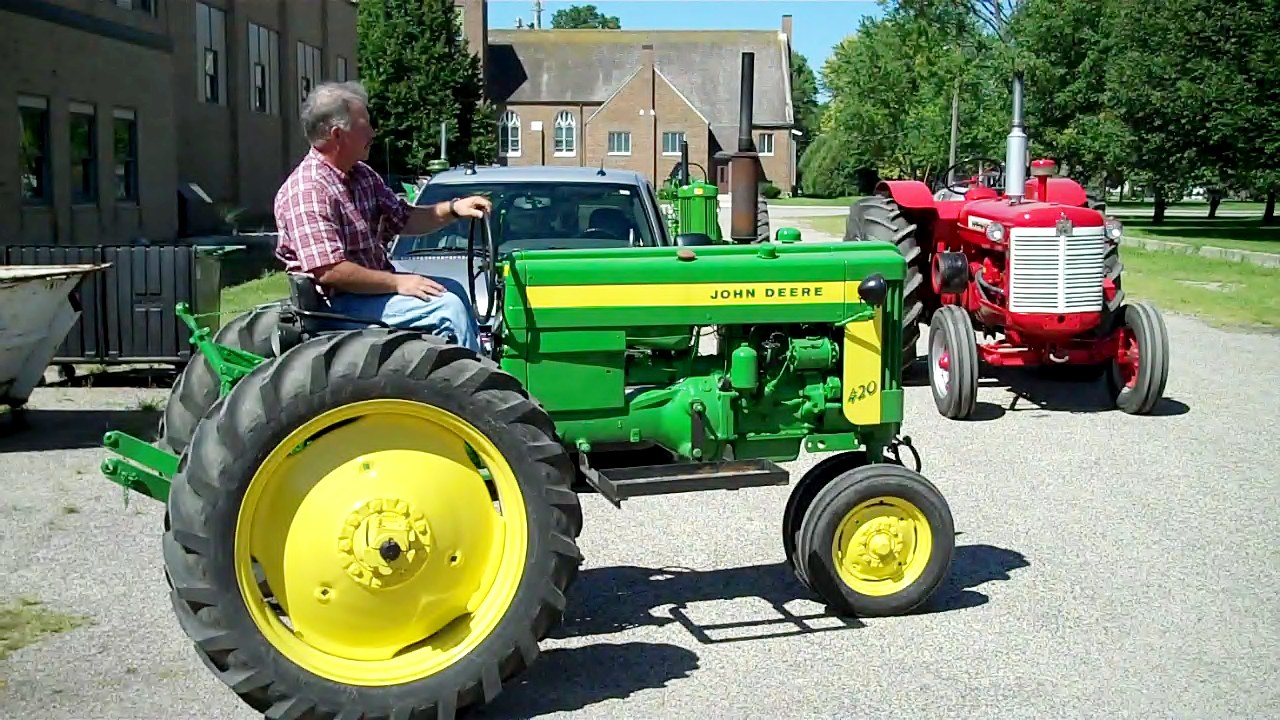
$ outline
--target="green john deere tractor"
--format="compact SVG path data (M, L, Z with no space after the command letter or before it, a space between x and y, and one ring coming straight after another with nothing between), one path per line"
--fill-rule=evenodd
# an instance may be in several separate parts
M719 217L719 188L709 182L705 168L693 162L703 173L703 180L691 180L687 141L682 141L680 147L681 159L673 168L658 192L658 200L671 206L666 216L669 233L674 237L684 234L705 234L716 244L724 242ZM767 199L759 195L756 199L754 243L765 242L771 239L771 233Z
M468 262L491 291L481 325L491 333L492 348L480 355L441 337L364 322L355 329L332 330L307 278L292 277L291 299L276 311L276 353L269 359L214 342L183 308L195 344L219 377L221 390L178 455L113 430L104 443L119 456L103 463L109 479L166 504L163 559L179 623L211 670L250 706L272 717L349 718L446 717L491 700L536 660L539 644L560 622L580 563L581 493L598 493L616 506L638 496L788 484L789 472L779 465L806 451L828 455L797 481L781 516L781 543L797 579L839 614L874 616L904 613L926 602L947 576L955 543L949 505L931 481L903 463L901 361L904 259L887 243L778 243L518 251L500 257L485 220L470 238Z

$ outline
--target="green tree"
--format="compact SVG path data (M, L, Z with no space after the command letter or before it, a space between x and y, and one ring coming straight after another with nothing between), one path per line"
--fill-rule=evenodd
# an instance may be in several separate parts
M1133 150L1133 139L1128 122L1106 103L1105 83L1115 46L1110 25L1101 22L1108 0L1027 0L1011 22L1011 34L1016 38L1018 59L1026 72L1026 113L1029 134L1036 153L1054 157L1068 174L1084 184L1097 183L1104 194L1106 187L1124 183Z
M551 28L556 29L621 29L620 19L615 16L607 16L600 12L594 4L576 5L556 11L553 15L551 21Z
M796 127L802 134L797 140L796 146L797 154L802 156L806 148L812 143L820 125L820 107L817 99L818 89L817 77L804 55L793 50L791 54L791 93Z
M379 133L370 152L370 162L388 175L419 175L427 173L427 163L440 156L439 131L441 122L447 122L447 157L452 164L465 161L488 162L496 155L495 128L491 110L482 108L483 80L478 57L471 53L460 29L453 0L383 0L359 4L357 26L361 79L370 94L370 113Z
M958 157L1000 155L1009 115L1007 54L997 39L976 32L964 35L971 49L966 51L954 27L943 27L910 12L892 10L882 19L864 19L857 32L839 43L823 68L822 80L832 97L822 121L823 134L833 133L844 139L844 149L859 167L872 168L887 177L931 180L949 165L951 99L958 86L963 129L957 151Z
M1275 78L1275 43L1258 24L1275 19L1275 10L1243 0L1166 0L1157 4L1135 0L1108 0L1101 21L1109 25L1115 52L1106 65L1106 102L1128 126L1133 137L1132 167L1150 176L1156 203L1152 221L1162 222L1168 202L1177 201L1191 185L1210 180L1220 183L1242 169L1260 169L1268 146L1274 150L1275 129L1258 128L1256 117L1277 114L1261 104L1274 103L1276 89L1258 86L1267 77Z

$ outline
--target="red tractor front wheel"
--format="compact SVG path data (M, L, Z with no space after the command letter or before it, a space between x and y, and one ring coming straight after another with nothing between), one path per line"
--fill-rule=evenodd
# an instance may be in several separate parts
M944 305L934 313L930 323L929 344L929 374L933 397L940 414L951 419L966 419L972 414L976 406L976 397L978 385L978 357L972 324L967 313L963 308L953 305Z
M1162 398L1167 381L1169 365L1169 343L1167 329L1158 311L1147 302L1134 302L1122 307L1116 355L1111 360L1109 371L1105 375L1109 391L1117 407L1126 413L1136 415L1149 414Z

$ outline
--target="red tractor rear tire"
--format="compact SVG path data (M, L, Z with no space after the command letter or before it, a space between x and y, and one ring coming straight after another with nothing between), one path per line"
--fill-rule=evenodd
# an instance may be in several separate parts
M894 244L907 262L907 270L904 282L902 330L904 372L916 359L916 347L920 334L919 325L923 318L924 304L921 296L924 286L924 273L921 268L923 254L916 238L917 226L907 220L896 201L888 197L877 195L856 199L849 210L844 242L881 241Z

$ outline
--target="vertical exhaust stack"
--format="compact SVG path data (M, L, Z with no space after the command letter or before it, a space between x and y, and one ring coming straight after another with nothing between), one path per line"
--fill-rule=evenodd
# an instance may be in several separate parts
M685 187L689 185L689 168L688 145L687 141L681 141L680 150L681 148L681 156L679 170L679 183L680 187Z
M752 150L752 115L754 99L754 52L742 52L741 57L741 89L738 146L730 161L731 196L731 237L734 243L754 243L757 239L758 183L758 154Z
M1023 112L1023 77L1021 71L1014 74L1012 90L1013 112L1011 130L1007 138L1007 147L1005 163L1006 193L1012 203L1019 203L1025 196L1025 162L1027 154L1027 137L1024 131Z

